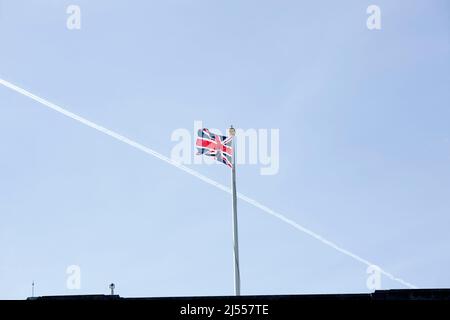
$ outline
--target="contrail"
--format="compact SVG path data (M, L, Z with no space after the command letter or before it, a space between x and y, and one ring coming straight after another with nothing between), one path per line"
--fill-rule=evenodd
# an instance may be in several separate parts
M157 158L227 193L232 193L230 188L213 180L190 168L145 146L122 135L86 119L63 108L47 100L37 96L5 80L0 78L0 83L6 87L34 100L47 107L68 117L109 136ZM351 258L359 262L368 266L374 265L373 263L343 248L331 241L277 212L271 209L257 201L243 194L238 193L238 198L244 201L270 215L288 224L298 230L308 235L326 245ZM418 287L402 279L397 277L381 268L379 268L381 274L409 288L416 288Z

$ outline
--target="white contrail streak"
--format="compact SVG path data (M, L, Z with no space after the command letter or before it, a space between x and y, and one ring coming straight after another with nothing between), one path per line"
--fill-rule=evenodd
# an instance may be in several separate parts
M157 158L217 188L227 193L231 193L231 189L205 176L194 170L155 151L150 148L132 140L113 131L97 124L69 111L55 104L37 96L7 81L0 78L0 83L6 87L34 100L47 107L83 124L131 146ZM290 225L296 229L306 234L328 246L357 261L368 266L374 265L373 263L343 248L329 240L303 226L253 199L238 192L238 198ZM416 286L380 268L381 273L390 279L400 283L405 286L411 288L417 288Z

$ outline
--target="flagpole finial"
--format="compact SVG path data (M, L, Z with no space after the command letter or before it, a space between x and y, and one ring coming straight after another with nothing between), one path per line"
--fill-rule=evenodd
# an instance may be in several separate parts
M231 136L235 136L235 130L232 125L231 125L229 129L229 135Z

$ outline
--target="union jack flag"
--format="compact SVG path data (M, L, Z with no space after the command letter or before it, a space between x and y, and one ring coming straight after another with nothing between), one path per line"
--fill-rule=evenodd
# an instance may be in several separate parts
M231 168L233 166L232 161L233 152L232 143L232 136L228 137L219 135L211 133L208 129L204 128L198 130L198 136L196 142L196 146L198 151L197 154L201 156L201 154L215 157L217 161L219 161L225 164Z

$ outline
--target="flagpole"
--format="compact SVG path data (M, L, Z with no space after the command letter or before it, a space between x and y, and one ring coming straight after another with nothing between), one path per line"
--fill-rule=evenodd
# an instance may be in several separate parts
M237 203L236 180L236 151L235 134L235 130L232 125L229 130L229 134L233 137L232 140L232 146L233 150L232 159L232 214L233 236L234 258L234 290L236 296L240 296L240 278L239 257L238 234L237 208Z

